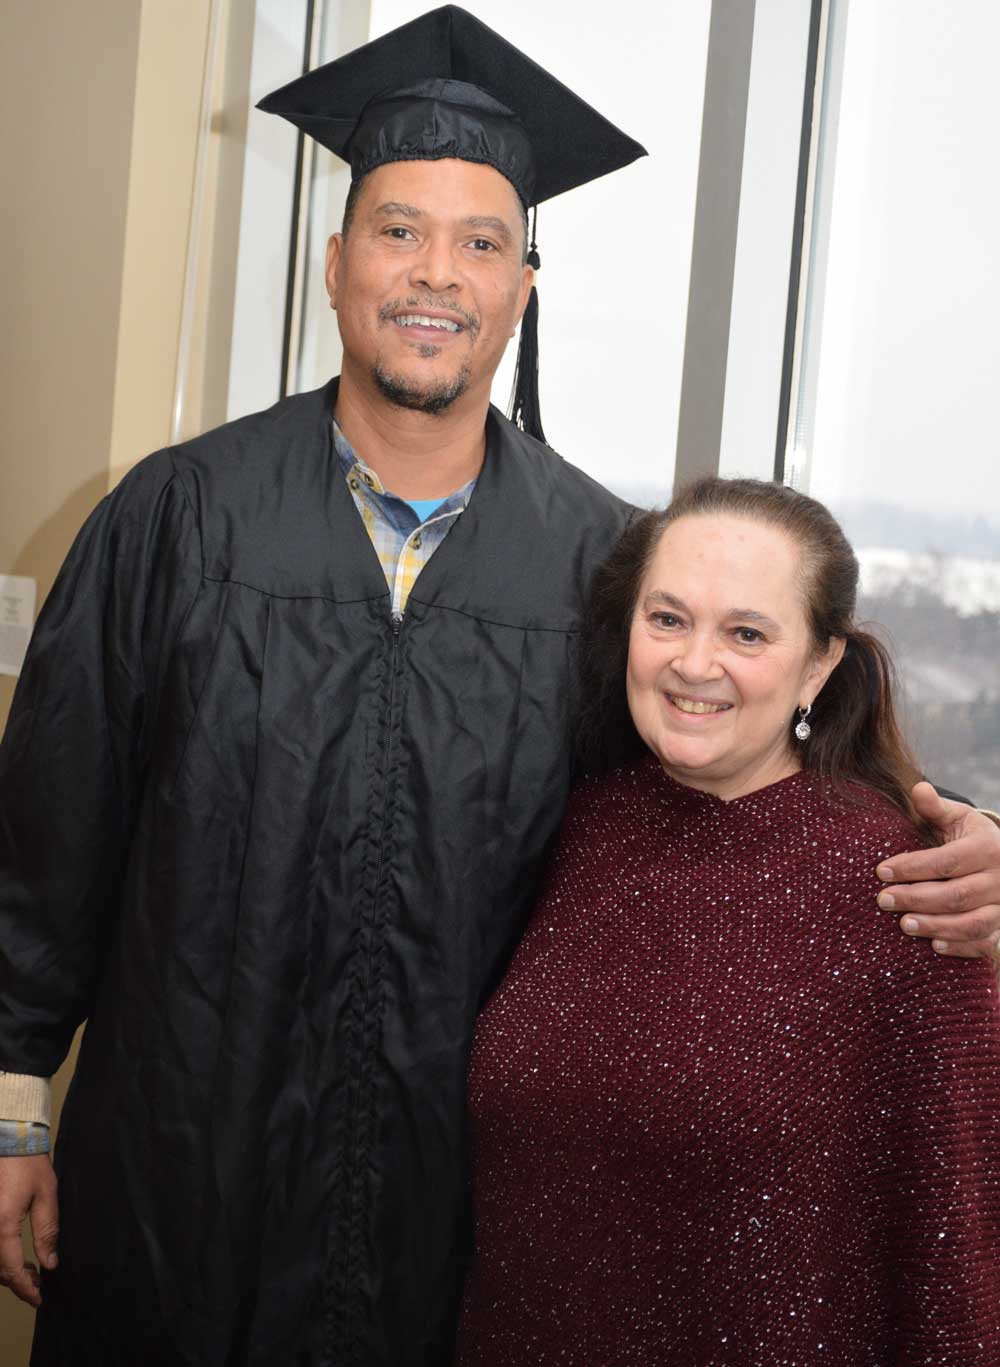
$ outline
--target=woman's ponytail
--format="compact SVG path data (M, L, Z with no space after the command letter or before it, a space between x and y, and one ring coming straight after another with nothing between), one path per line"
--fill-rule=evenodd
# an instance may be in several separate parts
M852 627L847 630L844 655L814 703L810 720L812 731L808 741L798 746L804 766L839 783L847 779L881 793L913 820L920 822L910 799L910 788L922 777L900 729L894 699L897 691L895 666L884 644L870 632Z

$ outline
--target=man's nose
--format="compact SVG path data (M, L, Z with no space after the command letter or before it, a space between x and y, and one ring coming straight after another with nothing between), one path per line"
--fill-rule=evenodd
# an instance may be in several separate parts
M459 278L451 243L441 238L428 237L411 262L410 281L415 288L424 288L438 294L458 286Z

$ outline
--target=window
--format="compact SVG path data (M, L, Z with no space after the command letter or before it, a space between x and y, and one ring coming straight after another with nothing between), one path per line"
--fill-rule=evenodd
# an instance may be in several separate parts
M1000 807L1000 484L992 425L1000 361L995 318L1000 314L1000 271L995 242L1000 186L989 168L995 159L993 56L1000 42L1000 10L988 0L966 0L960 8L894 0L849 5L831 3L831 82L840 117L831 118L829 96L820 134L815 226L798 396L785 477L832 506L847 530L862 564L863 612L888 628L905 688L905 721L928 777L993 808Z
M685 0L684 5L654 6L631 0L623 16L592 0L577 6L568 25L564 6L541 7L533 0L476 0L475 16L508 37L647 147L651 156L617 173L542 205L538 214L541 398L546 435L560 453L626 497L642 502L662 501L670 493L676 444L711 0ZM274 120L254 112L250 117L229 416L251 411L277 395L281 366L276 351L284 308L285 273L280 266L289 244L295 133ZM322 281L326 238L339 228L349 182L348 168L323 150L306 146L295 241L296 259L286 384L290 391L316 388L339 369L341 347ZM308 65L316 66L417 16L428 8L424 0L315 0ZM307 8L303 1L257 0L252 99L301 71ZM517 344L511 343L493 385L494 403L507 410Z

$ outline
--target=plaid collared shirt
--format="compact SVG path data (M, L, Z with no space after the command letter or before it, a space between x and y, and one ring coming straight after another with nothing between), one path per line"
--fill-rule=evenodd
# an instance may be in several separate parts
M446 499L422 524L410 504L385 489L375 472L357 456L347 439L334 421L333 430L335 448L352 496L377 553L392 595L392 614L397 617L404 612L411 589L419 574L467 506L476 483L474 479Z

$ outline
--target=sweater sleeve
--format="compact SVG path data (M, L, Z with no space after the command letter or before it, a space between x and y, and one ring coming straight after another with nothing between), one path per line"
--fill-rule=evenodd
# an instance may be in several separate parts
M113 929L130 831L141 789L144 753L164 662L201 578L201 551L194 509L166 451L141 462L93 512L76 539L38 619L0 750L0 1071L43 1079L52 1075L65 1057L77 1025L88 1015Z
M0 1071L0 1122L21 1122L49 1126L51 1122L51 1088L50 1079Z
M874 1071L884 1130L872 1156L873 1175L884 1199L895 1279L898 1367L990 1367L1000 1361L1000 1067L1000 1018L993 972L981 961L941 960L924 945L910 943L908 972L887 975L882 1040Z

